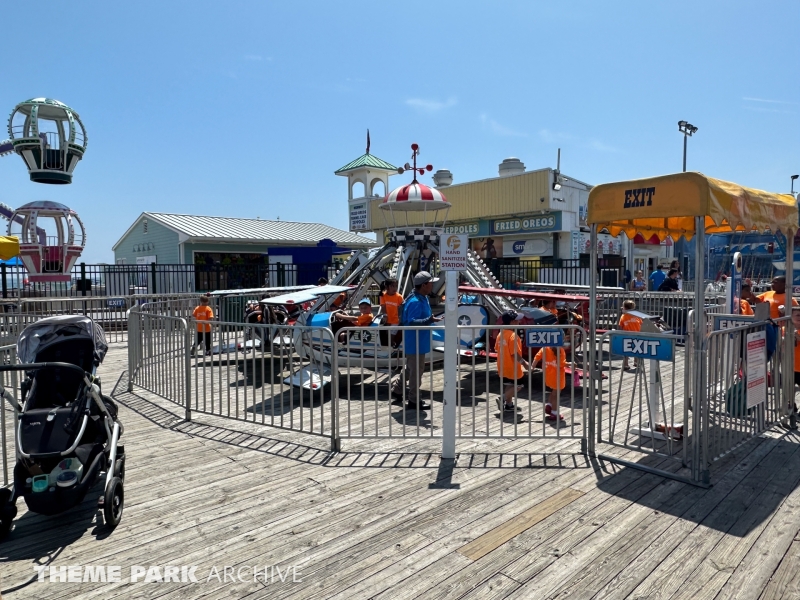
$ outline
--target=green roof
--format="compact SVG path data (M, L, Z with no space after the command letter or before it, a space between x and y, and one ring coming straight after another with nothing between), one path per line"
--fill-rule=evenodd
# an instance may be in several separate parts
M389 163L373 155L367 153L347 164L336 171L335 174L339 174L348 171L361 167L371 167L393 171L397 171L397 168Z

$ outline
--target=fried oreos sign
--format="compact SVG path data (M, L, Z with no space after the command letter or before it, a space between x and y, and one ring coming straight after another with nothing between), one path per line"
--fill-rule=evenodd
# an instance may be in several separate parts
M652 206L653 201L653 197L656 193L656 187L648 187L646 188L637 188L625 190L624 195L624 208L631 208L647 206Z

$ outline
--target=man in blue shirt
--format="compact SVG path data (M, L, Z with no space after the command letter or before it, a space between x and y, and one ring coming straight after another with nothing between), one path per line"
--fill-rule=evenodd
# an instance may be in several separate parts
M656 270L651 273L649 277L649 281L651 282L651 290L658 291L662 283L666 277L666 274L662 271L663 267L660 265L658 265Z
M424 410L431 407L419 399L419 391L425 367L425 357L431 350L431 335L429 331L417 330L406 330L403 336L406 359L405 375L396 377L392 383L391 394L398 399L402 399L404 386L409 386L406 394L407 408ZM414 326L426 326L442 319L433 316L428 298L432 291L433 284L439 280L434 278L426 271L421 271L414 276L414 293L404 302L401 325Z

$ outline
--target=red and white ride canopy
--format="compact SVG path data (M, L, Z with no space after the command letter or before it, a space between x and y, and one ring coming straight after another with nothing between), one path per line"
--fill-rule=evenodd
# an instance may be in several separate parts
M388 194L384 200L380 205L380 209L399 211L436 210L449 208L451 205L440 191L415 181L411 183L397 188Z

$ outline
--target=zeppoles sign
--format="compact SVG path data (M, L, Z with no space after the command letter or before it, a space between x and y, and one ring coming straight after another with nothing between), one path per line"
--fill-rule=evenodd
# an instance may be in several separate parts
M647 188L637 188L625 190L624 195L624 208L630 208L646 206L652 206L653 201L653 197L656 193L656 187L649 187Z

